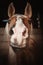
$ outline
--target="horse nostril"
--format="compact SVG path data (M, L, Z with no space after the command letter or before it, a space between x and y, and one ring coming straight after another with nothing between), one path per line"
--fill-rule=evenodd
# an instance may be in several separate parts
M25 36L26 30L27 29L25 29L22 34L24 35L22 36Z
M17 42L17 39L14 39L15 42Z
M10 35L14 34L13 30L11 29L9 32Z

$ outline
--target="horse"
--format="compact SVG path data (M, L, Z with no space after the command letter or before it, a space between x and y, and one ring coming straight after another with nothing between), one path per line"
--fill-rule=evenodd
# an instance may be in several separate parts
M7 37L5 37L8 41L8 46L9 50L8 55L8 59L9 65L29 65L30 63L30 65L34 64L35 61L33 60L35 60L34 57L35 41L30 37L31 25L31 23L30 23L32 15L32 8L30 4L30 3L27 2L27 4L24 11L24 14L15 14L15 8L12 2L11 2L8 7L8 16L9 18L7 23L5 27L5 36Z

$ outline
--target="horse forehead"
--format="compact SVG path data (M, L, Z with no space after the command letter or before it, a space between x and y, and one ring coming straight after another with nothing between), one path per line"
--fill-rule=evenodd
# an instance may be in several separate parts
M16 26L16 27L25 28L25 24L24 26L22 18L17 17Z
M23 20L20 16L17 16L16 24L21 27L25 27L25 23L24 25Z
M27 21L26 17L27 19L27 16L21 14L19 15L20 14L16 14L14 15L10 18L11 20L11 26L16 25L17 24L22 26L26 26L26 23L25 22ZM25 20L26 18L26 21Z
M17 30L23 31L26 27L23 22L22 17L21 19L21 15L17 15L16 26L15 25L14 29L19 29Z
M27 16L23 15L15 15L16 17L16 23L23 25L23 19L27 18Z

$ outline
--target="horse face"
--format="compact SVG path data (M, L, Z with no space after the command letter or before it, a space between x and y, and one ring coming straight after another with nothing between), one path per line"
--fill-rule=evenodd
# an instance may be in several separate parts
M7 31L10 37L10 41L12 46L21 47L25 47L26 45L26 41L29 36L29 34L31 26L28 22L28 21L30 18L32 14L31 9L31 8L30 4L27 3L27 5L25 9L25 15L21 15L17 14L14 15L15 11L15 9L12 3L9 5L8 12L9 20L10 20L8 24L8 31ZM27 11L27 7L29 11L30 12ZM28 7L29 6L29 9Z
M14 20L10 21L12 22L8 25L11 26L9 32L11 38L10 39L10 40L13 45L24 46L25 46L26 42L26 40L28 37L28 29L23 22L24 22L21 15L16 15L16 20ZM11 23L14 21L15 21L13 24ZM12 24L12 27L11 25Z

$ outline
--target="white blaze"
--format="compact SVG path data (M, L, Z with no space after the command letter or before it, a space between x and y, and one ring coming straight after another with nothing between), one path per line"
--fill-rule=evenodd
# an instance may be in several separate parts
M11 37L11 43L13 44L17 43L17 45L21 45L21 43L24 47L26 43L26 39L28 36L28 29L27 28L23 23L21 18L17 17L16 26L12 28L12 29L14 33ZM22 35L24 34L22 34L25 29L26 31L25 36ZM15 41L15 39L16 39L16 40Z

